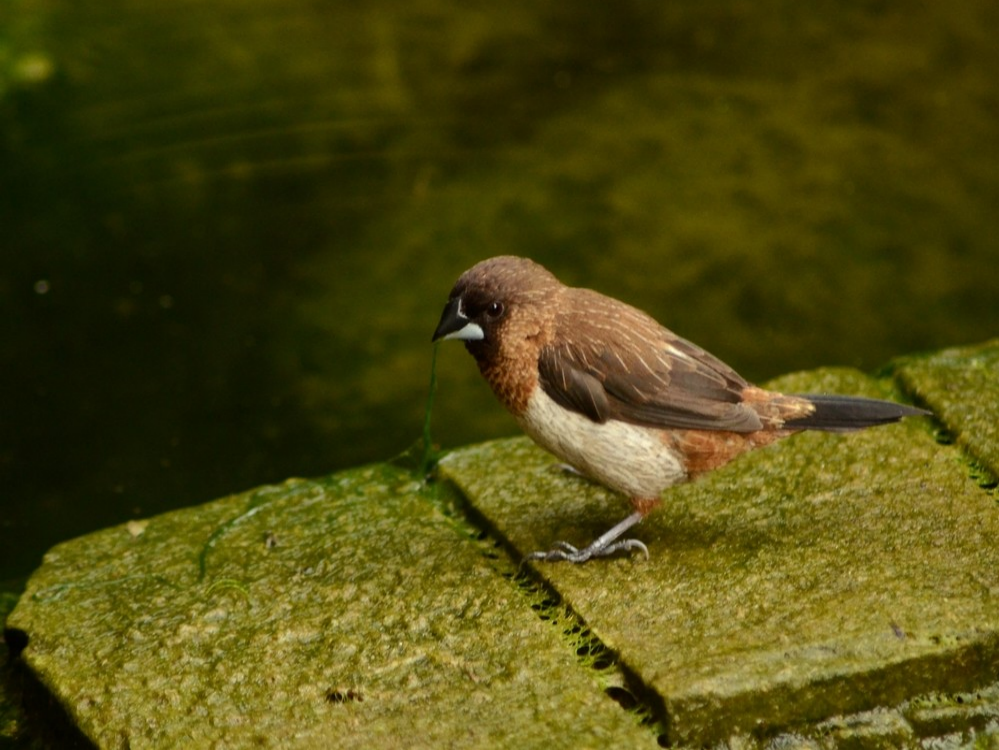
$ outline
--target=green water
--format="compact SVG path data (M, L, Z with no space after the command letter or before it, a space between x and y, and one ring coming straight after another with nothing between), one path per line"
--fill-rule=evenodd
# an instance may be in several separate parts
M434 325L455 276L480 258L510 252L535 257L567 281L625 297L757 380L829 363L875 369L897 354L990 338L999 331L999 45L999 7L991 0L914 6L899 0L847 3L396 3L326 3L268 0L169 4L8 0L0 18L0 581L28 574L50 544L95 528L296 475L314 475L395 455L421 436ZM515 432L459 346L441 348L434 436L446 446Z

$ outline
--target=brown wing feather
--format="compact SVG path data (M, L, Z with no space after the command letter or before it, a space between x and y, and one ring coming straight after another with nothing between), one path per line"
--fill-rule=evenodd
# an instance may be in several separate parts
M588 290L571 289L561 314L556 319L553 343L543 348L539 358L540 383L546 394L558 403L598 422L614 419L653 427L705 429L751 432L763 427L757 412L743 402L742 392L749 385L734 370L703 350L664 328L649 316L633 307Z

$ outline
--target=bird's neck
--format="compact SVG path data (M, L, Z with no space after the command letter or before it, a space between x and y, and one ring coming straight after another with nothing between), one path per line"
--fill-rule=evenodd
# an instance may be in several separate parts
M478 345L482 342L470 342L465 345L475 359L481 373L503 405L515 416L519 416L526 410L528 400L538 384L538 353L525 346L521 351L510 352Z

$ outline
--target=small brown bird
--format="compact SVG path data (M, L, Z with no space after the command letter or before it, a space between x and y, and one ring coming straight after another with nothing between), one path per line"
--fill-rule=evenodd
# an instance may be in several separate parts
M526 258L501 256L482 261L461 275L451 292L432 340L461 339L496 395L531 439L583 474L629 498L634 512L583 549L560 541L551 550L531 553L527 559L580 562L626 550L649 551L640 540L619 538L660 504L663 490L720 467L741 454L802 430L847 431L896 422L904 417L929 413L923 410L882 400L832 395L786 395L757 388L712 355L675 334L638 309L588 289L567 287L542 266Z

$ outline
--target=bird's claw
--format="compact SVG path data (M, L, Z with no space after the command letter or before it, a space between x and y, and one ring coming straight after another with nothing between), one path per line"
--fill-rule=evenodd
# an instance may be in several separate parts
M523 561L538 560L549 562L565 561L577 564L596 558L609 556L618 552L637 550L641 551L647 561L649 557L649 553L645 544L637 539L625 539L600 546L595 543L581 549L563 541L555 542L552 549L546 551L542 550L528 554Z

